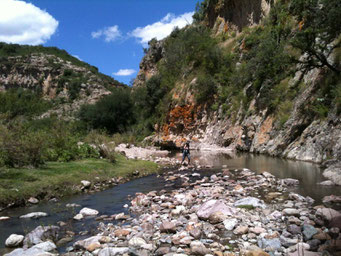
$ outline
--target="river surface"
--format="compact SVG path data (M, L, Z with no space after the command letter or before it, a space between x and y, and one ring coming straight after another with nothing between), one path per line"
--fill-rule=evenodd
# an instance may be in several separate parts
M63 199L57 202L47 202L32 206L10 209L0 212L0 216L11 216L10 220L0 222L0 256L9 251L4 246L5 241L10 234L20 234L24 235L40 225L56 225L58 221L63 221L67 223L66 229L76 233L75 240L67 245L71 245L75 241L81 238L90 236L95 233L98 222L91 218L80 221L75 221L72 219L83 207L87 207L98 210L101 215L110 215L128 211L123 206L129 203L128 197L134 195L138 192L144 193L155 190L168 189L173 189L167 186L163 178L155 175L146 176L108 189L104 191L93 194L84 194ZM315 204L320 204L323 197L327 195L341 195L341 186L326 187L316 184L323 181L322 172L318 165L306 162L286 160L262 155L242 154L228 154L191 151L192 162L203 167L195 172L197 172L203 175L210 175L224 168L234 169L247 168L259 173L266 171L271 173L279 178L292 178L300 180L300 185L292 190L302 195L311 197L315 200ZM38 211L45 212L50 216L34 220L28 219L19 219L19 216L32 212ZM75 208L67 208L65 205L69 203L75 203L81 205L81 207ZM179 153L172 153L171 156L181 160L181 154ZM83 231L88 231L88 234L79 235ZM210 169L205 169L205 166L214 166ZM60 251L65 251L65 246Z

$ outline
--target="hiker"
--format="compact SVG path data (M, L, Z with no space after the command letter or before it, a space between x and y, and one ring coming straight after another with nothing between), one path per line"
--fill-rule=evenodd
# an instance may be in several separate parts
M188 166L190 163L190 151L189 142L187 141L184 146L183 149L183 156L181 164L183 164L186 157L187 157L188 161Z

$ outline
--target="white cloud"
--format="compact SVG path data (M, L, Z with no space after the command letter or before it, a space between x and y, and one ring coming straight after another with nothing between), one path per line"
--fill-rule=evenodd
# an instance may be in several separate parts
M10 43L37 45L45 43L55 32L58 26L58 21L45 11L40 9L32 4L17 0L0 0L0 41Z
M114 41L115 40L121 37L122 37L122 35L117 25L109 27L107 27L91 33L92 38L99 38L103 36L105 41L108 42Z
M190 13L185 13L179 16L175 16L174 14L169 13L163 18L159 21L147 26L143 27L139 27L132 31L129 35L139 39L141 44L145 46L151 39L156 38L160 40L168 36L172 32L175 27L182 28L189 24L191 24L193 20L192 16L193 16L194 12L188 12Z
M113 75L120 76L129 76L135 73L136 71L133 69L120 69L120 70L114 73L113 74Z

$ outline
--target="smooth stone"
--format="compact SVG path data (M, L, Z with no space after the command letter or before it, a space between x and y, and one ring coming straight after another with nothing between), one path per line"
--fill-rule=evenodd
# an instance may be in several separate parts
M80 214L82 214L84 216L95 216L99 214L100 213L96 210L90 208L84 207L86 208L81 209L79 213Z
M291 186L295 186L299 185L300 181L299 183L299 180L290 178L285 178L287 179L282 179L281 181L282 185Z
M24 215L20 216L20 218L37 218L44 217L48 216L48 214L43 212L34 212Z
M336 185L333 181L329 180L324 181L317 184L319 185L326 186L335 186Z
M82 184L84 188L89 188L91 186L91 182L86 180L82 180L81 183Z
M32 197L31 196L28 200L29 203L34 204L38 204L39 202L40 201L36 198Z
M299 211L297 209L291 208L287 208L282 211L283 215L290 216L300 216Z
M260 227L253 227L255 228L250 228L249 231L253 233L258 234L258 235L262 233L265 233L266 231L264 228Z
M1 216L0 218L0 222L1 221L9 220L11 218L7 216Z
M24 237L23 235L12 234L6 239L5 244L5 246L8 247L17 247L21 245L23 243Z
M76 215L72 218L79 221L83 219L85 217L83 215L79 213L79 214Z
M71 204L66 204L66 207L71 208L81 207L81 205L73 203Z

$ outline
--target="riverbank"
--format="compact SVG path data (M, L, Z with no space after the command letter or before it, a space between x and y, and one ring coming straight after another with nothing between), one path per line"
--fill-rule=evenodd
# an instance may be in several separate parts
M24 169L4 168L0 169L0 209L13 206L21 206L29 203L28 200L32 197L39 201L44 200L57 199L69 195L80 193L83 191L89 192L102 190L110 186L127 181L134 177L141 177L149 174L156 173L159 167L156 163L147 161L127 159L123 156L117 153L115 164L103 159L88 159L64 163L54 162L49 162L44 167L37 169ZM33 203L36 200L29 200ZM81 181L88 181L82 183Z
M341 213L323 205L314 205L314 200L290 191L295 187L299 185L299 181L294 179L279 179L269 173L265 172L258 174L248 169L226 169L207 177L200 172L169 172L161 175L168 185L179 184L172 189L155 191L144 193L138 193L131 198L129 211L107 216L95 210L85 209L91 215L79 221L84 223L87 218L96 218L99 222L96 229L92 230L91 235L72 243L72 246L67 248L68 252L60 255L68 256L75 255L123 255L129 253L133 255L165 255L169 256L182 255L212 255L221 256L244 255L288 255L292 256L303 255L333 255L341 250L340 222L341 218ZM54 255L56 247L52 240L58 245L63 241L73 240L73 236L66 232L66 236L60 236L62 227L51 226L49 227L38 227L25 237L24 248L31 248L26 250L18 249L7 255L29 255L33 252L39 253L48 252ZM107 224L100 222L111 219ZM85 212L84 208L79 212Z

